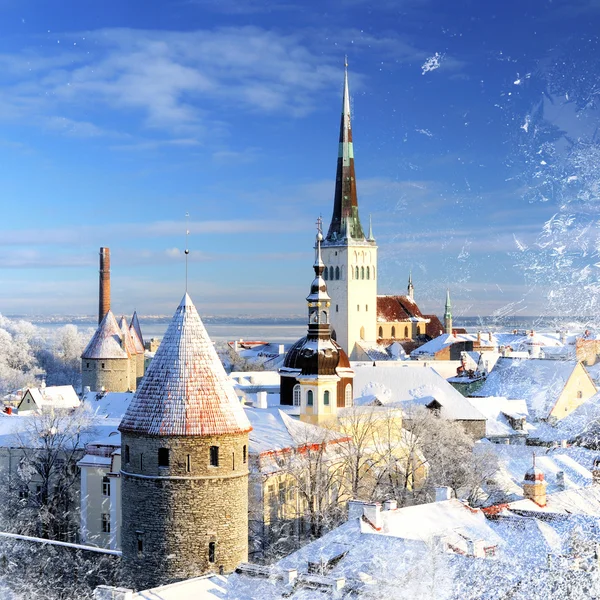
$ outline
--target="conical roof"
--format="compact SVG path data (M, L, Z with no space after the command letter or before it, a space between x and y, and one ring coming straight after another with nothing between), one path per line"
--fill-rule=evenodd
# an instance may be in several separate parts
M144 348L143 343L140 338L138 333L132 321L129 327L129 332L134 343L135 349L137 354L144 354Z
M131 321L130 327L134 328L141 343L143 348L144 343L143 334L142 336L141 326L138 318L137 311L134 311Z
M88 345L82 354L82 359L128 359L127 353L123 348L121 344L122 335L113 313L109 310L102 320Z
M128 326L126 318L122 316L119 322L119 327L121 331L124 349L126 350L129 356L135 356L137 353L134 340L133 339Z
M119 429L149 435L174 436L202 436L240 433L250 431L251 426L192 301L186 292L154 357L124 416Z

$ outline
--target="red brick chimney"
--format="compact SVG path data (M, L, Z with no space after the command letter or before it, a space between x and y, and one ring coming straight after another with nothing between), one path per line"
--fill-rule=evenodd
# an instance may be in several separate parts
M99 305L98 322L100 323L106 314L110 309L110 252L109 248L101 247L100 250L99 277Z

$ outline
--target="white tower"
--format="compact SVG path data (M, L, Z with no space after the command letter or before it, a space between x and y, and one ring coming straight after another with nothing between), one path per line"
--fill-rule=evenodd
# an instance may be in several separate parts
M347 67L346 63L343 98L333 215L328 233L322 247L322 253L325 269L323 274L331 299L331 321L334 337L352 360L359 358L356 343L364 340L373 343L376 339L377 298L377 247L370 228L368 238L364 233L359 219L353 148Z

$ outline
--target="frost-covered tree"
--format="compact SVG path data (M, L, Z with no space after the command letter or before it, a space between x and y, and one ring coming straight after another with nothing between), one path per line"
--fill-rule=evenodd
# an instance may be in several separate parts
M0 525L4 530L51 539L72 540L76 538L79 524L77 515L79 471L76 463L84 452L83 435L92 429L91 413L83 406L74 410L51 410L21 418L19 423L22 427L14 434L14 439L9 450L11 454L10 461L17 465L0 489L4 510L0 519Z

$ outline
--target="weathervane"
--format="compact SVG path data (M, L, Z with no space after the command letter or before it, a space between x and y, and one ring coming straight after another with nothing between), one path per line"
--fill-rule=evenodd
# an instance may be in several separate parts
M189 254L188 241L190 231L189 230L189 214L187 211L185 215L186 221L186 225L185 248L185 252L184 250L185 258L185 290L187 294L188 288L188 258Z

